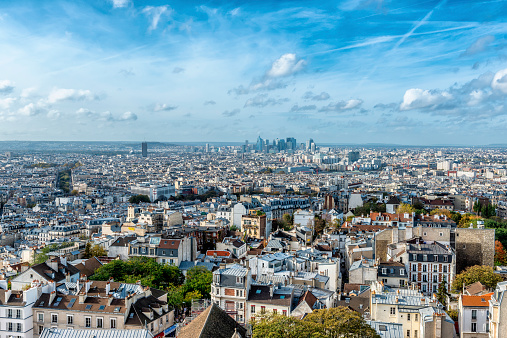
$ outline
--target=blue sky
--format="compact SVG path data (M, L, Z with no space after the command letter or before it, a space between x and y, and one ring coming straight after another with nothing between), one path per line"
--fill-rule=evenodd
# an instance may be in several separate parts
M302 141L311 137L318 143L389 143L422 145L506 143L507 113L507 1L385 1L377 0L321 1L138 1L134 0L0 1L0 140L130 140L167 141L239 141L293 136Z

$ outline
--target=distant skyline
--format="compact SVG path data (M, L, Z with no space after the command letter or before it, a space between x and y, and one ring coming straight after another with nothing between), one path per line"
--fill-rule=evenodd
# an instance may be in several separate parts
M26 1L0 1L0 140L150 141L169 142L241 142L294 136L300 143L312 138L319 144L482 145L507 143L507 1L393 1L371 0L323 1L152 1L120 0Z

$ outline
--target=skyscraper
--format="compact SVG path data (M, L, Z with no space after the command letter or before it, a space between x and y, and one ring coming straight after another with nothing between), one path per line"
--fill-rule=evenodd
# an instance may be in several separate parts
M142 157L147 157L148 155L148 149L147 142L142 142Z

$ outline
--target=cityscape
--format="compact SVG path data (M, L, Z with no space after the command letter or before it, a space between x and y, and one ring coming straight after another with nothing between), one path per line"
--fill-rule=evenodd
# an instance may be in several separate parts
M293 0L268 1L94 0L0 1L0 286L0 338L507 338L507 24L507 1Z

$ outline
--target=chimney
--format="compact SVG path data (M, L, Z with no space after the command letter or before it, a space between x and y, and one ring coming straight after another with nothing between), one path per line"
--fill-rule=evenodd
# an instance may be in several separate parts
M86 299L86 297L87 297L85 292L80 292L78 298L79 304L84 304L84 303Z
M106 284L105 291L106 295L108 295L110 291L110 283L109 280Z
M50 296L50 297L49 301L48 306L50 306L54 300L56 295L56 291L51 291Z
M86 281L85 286L85 293L88 293L89 290L91 285L92 285L93 281Z
M108 298L108 306L110 306L113 300L114 299L112 295L109 295Z
M70 282L71 281L70 278L70 272L67 272L66 275L66 282Z

